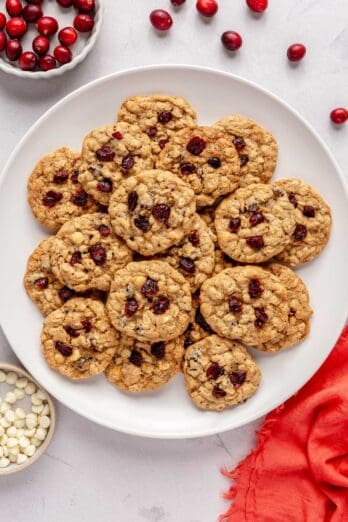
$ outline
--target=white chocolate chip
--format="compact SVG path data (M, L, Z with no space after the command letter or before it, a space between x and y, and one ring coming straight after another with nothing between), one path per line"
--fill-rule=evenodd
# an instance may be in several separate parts
M3 458L0 458L0 468L4 468L8 466L9 466L10 462L11 461L7 458L5 457L1 457Z
M6 383L12 385L16 383L18 377L16 373L11 371L7 373L6 378Z
M19 453L19 449L17 445L16 447L14 447L10 449L9 450L9 456L15 456L16 456L16 458Z
M28 429L24 430L24 435L27 437L33 437L35 433L36 429L34 428L30 429Z
M0 440L0 444L3 446L5 446L7 443L8 438L7 434L3 434Z
M34 383L30 382L29 382L27 386L25 388L25 393L28 395L32 395L36 390L36 385Z
M23 449L29 446L30 444L30 439L25 436L21 436L18 441L21 448L23 448Z
M16 463L18 464L22 464L28 460L28 456L22 453L19 453L17 459Z
M22 437L20 436L24 435L24 431L26 430L22 429L17 429L17 433L16 434L17 438Z
M38 414L39 414L43 411L44 407L44 406L41 402L40 405L33 405L31 409L32 412Z
M22 408L18 407L17 409L16 407L15 413L16 419L21 419L21 420L25 419L26 415L24 410Z
M17 428L24 428L26 426L25 421L24 419L16 419L14 422L14 426Z
M19 388L15 388L13 393L16 395L17 400L21 400L25 395L25 394L24 390Z
M8 437L16 437L17 435L17 431L16 427L14 427L13 425L11 426L7 429L6 433Z
M11 423L4 418L3 417L0 421L0 425L1 424L3 428L9 428L11 424Z
M10 391L5 396L5 401L10 404L14 404L17 400L15 393Z
M38 439L39 438L33 437L31 439L31 444L35 446L35 447L39 447L41 445L43 441Z
M41 413L42 416L49 415L50 413L50 409L48 405L49 404L46 404L43 409Z
M38 389L36 393L36 396L42 401L47 401L47 395L43 390L39 389Z
M3 446L3 449L4 457L8 457L9 453L8 448L7 446Z
M24 454L30 457L33 456L36 451L36 447L35 446L31 444L32 445L30 445L24 449Z
M8 457L11 463L15 463L17 460L17 455L12 455L10 453Z
M50 425L50 418L47 416L41 416L39 419L39 426L42 428L47 429Z
M45 440L45 439L47 435L47 430L42 428L37 428L36 433L35 431L35 436L37 439L42 441Z
M4 455L4 451L3 446L0 446L0 457L1 459Z
M2 402L2 404L0 406L0 413L5 414L7 410L11 409L11 406L6 402Z
M9 439L8 437L7 445L8 449L12 448L18 445L18 439L14 437L10 437Z
M6 381L6 376L5 371L4 373L1 369L0 371L0 383L2 383Z
M1 438L4 434L5 432L5 428L4 430L3 426L0 425L0 436Z
M4 417L7 421L12 422L10 423L14 422L15 418L15 414L13 410L11 409L10 409L5 413Z
M16 387L21 389L25 389L28 384L28 379L25 377L21 377L23 378L18 378L18 379L16 383Z
M26 416L26 424L29 429L35 428L36 427L38 422L37 421L37 415L33 413L31 413Z

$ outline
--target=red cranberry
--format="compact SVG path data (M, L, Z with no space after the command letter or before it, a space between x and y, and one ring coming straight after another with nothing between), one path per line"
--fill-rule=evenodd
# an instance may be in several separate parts
M98 182L97 185L98 192L99 191L105 193L111 193L113 188L112 180L111 180L108 178L104 178L103 180Z
M27 24L23 18L19 17L14 17L9 20L6 25L6 29L8 34L11 38L20 38L26 33L28 28Z
M239 49L242 45L242 38L239 33L238 33L234 31L227 31L222 34L221 39L222 43L227 50L231 51L235 51Z
M19 58L22 53L22 46L19 40L18 39L8 40L6 47L6 54L7 58L11 61L15 61L19 59Z
M46 277L41 277L34 282L35 286L41 290L48 288L49 283L49 279Z
M245 371L235 371L228 374L231 384L232 384L237 388L241 386L245 381L246 380L247 372Z
M290 62L296 62L302 60L306 53L306 48L303 44L297 43L290 45L287 51L287 56Z
M89 253L91 258L92 258L96 265L104 265L107 260L107 254L105 249L102 245L98 244L94 245L92 245L89 249Z
M234 314L239 313L242 311L243 303L237 298L233 296L229 299L228 303L229 307L229 311Z
M172 119L173 118L172 111L170 110L164 110L158 114L158 122L162 124L164 124L169 123Z
M75 17L74 21L74 25L75 29L81 32L87 32L91 31L94 25L94 20L92 16L88 14L79 14Z
M47 37L39 35L40 36L35 37L32 44L32 49L33 47L34 52L40 56L46 55L48 51L50 46L50 43Z
M170 302L169 302L168 298L162 295L158 295L154 300L152 308L153 313L157 315L163 314L168 310Z
M84 207L87 205L88 199L88 194L82 189L80 189L71 196L70 201L74 204L79 207Z
M73 351L71 347L68 345L60 341L55 342L55 346L56 350L60 352L63 356L68 356L72 355Z
M315 210L313 206L309 205L304 205L303 210L303 215L310 218L314 218L315 216Z
M206 141L198 136L194 136L188 143L186 147L186 148L192 155L196 155L197 156L201 154L206 147Z
M131 154L127 154L122 160L121 164L123 169L127 170L131 169L134 165L134 159L132 155Z
M81 12L88 13L92 11L94 9L95 5L95 1L93 0L74 0L74 7L80 11Z
M196 170L196 168L194 164L186 162L187 163L182 163L180 166L180 170L182 174L186 174L185 175L194 173Z
M194 231L189 234L188 238L191 244L196 247L200 245L200 239L198 231Z
M199 12L204 16L207 17L211 17L215 15L217 13L218 9L218 3L214 0L197 0L196 7Z
M72 6L73 4L73 0L56 0L58 4L62 7L67 8Z
M179 260L179 265L181 269L190 274L194 274L196 270L195 264L193 260L192 259L188 257L182 256Z
M7 38L4 32L2 31L0 31L0 52L1 52L6 48Z
M9 15L13 17L16 16L20 15L22 12L22 5L21 0L6 0L6 9Z
M169 30L173 23L173 21L171 15L166 11L161 9L157 9L153 11L152 11L150 15L150 20L153 26L154 27L158 30L163 31Z
M70 259L70 264L71 266L75 266L76 264L81 263L82 257L81 253L78 251L77 251L73 253Z
M96 151L96 156L99 161L106 162L112 162L115 156L115 152L109 146L105 145Z
M64 171L59 171L54 175L53 180L53 182L57 184L63 184L68 180L69 176L68 172Z
M156 204L153 208L151 212L153 217L158 221L161 222L166 222L169 218L171 210L169 206L164 204Z
M133 349L130 355L129 360L131 363L138 367L141 367L143 358L142 359L142 354L138 351L134 349Z
M296 208L297 208L298 204L296 196L294 192L290 192L288 195L288 199L291 204Z
M216 398L222 398L226 396L226 391L223 390L217 386L214 386L213 390L212 391L212 395Z
M73 27L64 27L58 34L58 38L61 44L65 46L69 46L73 45L76 41L78 37L78 35L76 31Z
M249 218L249 222L251 226L252 227L256 226L261 223L265 221L265 219L262 213L256 212L255 212L251 214Z
M255 324L256 327L261 328L265 325L264 324L268 321L268 315L264 310L263 308L255 308L254 311L256 319L254 324Z
M52 35L56 33L58 29L58 23L56 19L50 16L43 16L37 21L36 26L39 33L44 36L48 36Z
M67 286L63 286L58 292L58 294L60 298L63 302L65 302L72 298L75 294L74 290L69 289Z
M240 155L239 154L240 162L240 166L242 167L246 165L249 161L249 156L244 154Z
M53 55L46 54L39 59L39 68L43 71L47 71L53 69L55 69L57 66L56 60Z
M37 63L37 57L33 52L27 51L29 52L24 52L20 57L18 62L21 69L25 71L31 71L35 70Z
M110 234L110 228L107 226L103 224L101 224L98 229L99 232L102 237L108 237Z
M216 169L221 167L221 162L220 158L216 157L213 157L208 160L208 164L213 168Z
M124 139L123 138L123 136L121 132L117 131L115 131L112 135L115 139L120 140Z
M71 62L72 58L72 53L70 49L62 45L58 45L54 50L54 56L57 60L59 63L64 64Z
M307 227L304 225L300 224L296 224L294 235L295 240L300 241L301 241L306 238L307 234Z
M238 136L234 136L232 140L232 141L236 148L238 152L244 149L246 145L246 144L243 138Z
M22 13L23 17L27 22L31 23L36 22L39 18L43 16L43 12L41 6L37 5L32 5L28 4L30 5L25 6Z
M128 198L128 208L130 211L134 211L137 206L138 200L138 195L136 191L133 191L129 193Z
M219 376L223 375L224 371L222 367L220 367L218 363L214 362L212 362L206 371L206 375L208 380L216 380Z
M157 294L158 292L158 282L148 277L143 285L140 290L142 294L145 298L151 297Z
M241 223L241 222L240 218L231 218L229 222L229 230L234 233L235 233L239 230Z
M246 0L246 2L248 6L253 12L260 13L264 12L267 9L268 5L268 0Z
M247 245L254 249L258 250L264 247L264 243L263 236L259 235L254 235L256 236L251 236L246 238L246 241Z
M157 342L151 345L151 354L154 355L155 358L159 360L164 358L165 356L165 343L162 341L158 342Z
M151 138L155 138L157 134L158 130L157 132L157 127L155 126L151 126L146 132L149 137Z
M0 30L1 30L5 27L6 23L6 17L4 13L0 12Z
M162 139L160 140L159 140L158 144L161 149L164 149L165 145L167 144L169 140L167 139Z
M91 322L87 319L83 320L82 319L81 323L86 333L89 333L92 329L93 326Z
M264 289L259 279L252 279L249 281L248 290L249 294L251 298L257 298L261 296L264 290Z
M126 316L127 317L131 317L137 312L138 308L138 304L135 298L128 298L126 303L125 306L124 312Z
M332 122L338 125L345 123L348 118L348 111L344 108L337 108L333 110L332 110L330 114L330 119L331 117Z
M143 216L140 216L134 219L134 223L136 227L144 232L148 231L150 227L150 223L147 217Z
M180 6L185 3L185 0L171 0L172 5L176 6Z
M49 190L42 199L43 205L52 208L61 200L63 196L60 192L56 192L52 190Z
M80 334L78 330L69 325L63 327L66 332L67 332L69 336L75 338L79 337Z

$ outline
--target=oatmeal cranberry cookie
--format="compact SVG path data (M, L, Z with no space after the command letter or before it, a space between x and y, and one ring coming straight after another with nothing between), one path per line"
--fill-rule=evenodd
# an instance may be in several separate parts
M197 206L202 207L213 204L219 196L233 192L238 187L240 172L239 158L235 148L229 136L216 128L210 127L191 127L175 133L158 157L156 164L157 168L174 172L190 185L196 194Z
M310 319L313 313L310 304L310 300L308 291L305 285L299 276L289 268L283 265L276 263L271 263L263 267L271 272L278 277L281 282L285 287L288 293L289 304L290 308L288 316L288 320L285 329L280 333L278 337L256 347L259 350L270 352L276 352L295 345L301 342L308 334L310 330Z
M125 240L130 248L143 255L148 256L162 252L181 241L190 230L195 212L195 201L193 191L180 178L169 172L158 170L150 170L127 179L116 189L110 201L109 212L113 228L117 234Z
M140 128L151 140L153 154L159 154L172 135L176 132L186 127L195 125L197 120L196 112L192 108L187 101L182 98L162 95L153 95L151 96L136 96L129 98L123 102L118 115L118 120L127 122L129 124L137 124Z
M73 380L78 380L88 378L103 372L110 363L115 353L119 335L111 326L107 317L104 305L100 302L91 299L81 298L74 298L47 316L45 320L41 336L41 343L43 354L50 367Z
M167 342L161 341L155 343L143 342L127 336L122 336L114 357L112 361L105 371L106 378L119 389L126 392L138 393L145 391L151 391L159 389L165 385L173 376L179 372L182 364L184 350L180 343L176 340Z
M60 226L70 219L90 212L94 212L98 210L98 206L91 196L85 192L78 181L78 174L80 163L80 155L67 147L63 147L45 156L38 162L29 178L28 185L28 201L34 215L39 222L51 231L54 232L58 230Z
M245 401L255 393L261 380L261 374L255 362L244 346L237 342L224 339L216 335L212 335L190 346L185 353L183 369L186 387L192 401L201 409L221 411L227 407L236 405Z
M167 254L162 259L166 261L180 272L181 272L190 285L192 292L196 291L201 285L213 272L215 263L215 248L208 228L202 219L196 213L193 217L190 231L182 241L177 245L170 248Z
M281 261L294 267L302 263L309 262L321 253L329 239L332 221L330 208L320 195L309 185L300 180L301 179L282 179L273 183L275 189L281 193L286 195L293 207L296 225L290 242L281 253L277 254L277 260Z
M184 332L189 322L191 307L191 295L189 285L180 273L164 261L153 260L129 263L126 268L116 272L111 287L107 305L107 310L113 326L123 334L143 341L153 342L174 339Z
M206 321L217 334L230 339L238 339L245 343L256 347L279 336L284 330L288 321L288 315L290 310L288 302L288 293L285 287L277 277L270 272L256 266L239 266L241 267L228 268L203 283L201 290L201 311Z
M274 136L269 132L254 122L254 121L239 115L231 115L222 119L215 124L216 127L221 129L230 136L238 152L240 161L240 186L246 186L252 183L267 183L271 178L276 166L277 161L278 147Z
M294 210L285 193L280 191L271 184L254 184L247 187L238 189L235 193L224 199L217 209L215 216L215 224L220 248L233 259L245 263L259 263L267 260L282 251L291 240L292 235L295 229Z
M59 230L57 236L52 240L51 251L51 261L52 271L59 281L76 291L81 292L91 289L96 289L108 292L114 272L128 264L132 258L131 253L125 243L113 233L108 215L101 213L83 215L68 222Z
M81 155L81 163L79 179L84 189L103 205L108 205L111 194L118 186L120 182L130 176L151 168L155 165L151 152L151 140L136 126L123 122L96 129L90 132L84 140Z
M208 336L214 333L214 332L204 318L200 310L200 301L199 296L197 293L192 296L192 306L190 322L186 330L183 335L179 338L182 345L185 350L190 346L195 343Z

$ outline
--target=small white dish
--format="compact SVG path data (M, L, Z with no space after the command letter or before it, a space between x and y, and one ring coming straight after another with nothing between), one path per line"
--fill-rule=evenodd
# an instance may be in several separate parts
M102 0L95 0L95 13L94 17L95 21L94 27L90 33L78 33L78 40L71 48L73 55L72 61L49 71L24 71L19 67L18 62L12 62L7 59L4 50L0 55L0 70L21 78L28 78L37 80L42 79L49 79L58 77L73 69L84 60L91 51L95 44L101 29L104 8L102 4ZM63 9L55 2L43 3L45 16L51 16L56 17L59 23L59 30L67 26L73 26L73 20L77 12L73 8L69 9ZM32 51L32 39L39 34L35 28L35 24L29 24L29 28L27 32L21 40L23 47L23 51ZM53 54L54 47L59 44L57 34L50 38L51 43L50 47L49 54Z
M55 429L56 417L54 403L47 393L47 401L50 411L50 425L48 429L47 436L40 446L37 449L33 456L29 457L27 461L22 464L18 464L14 463L5 468L0 468L0 476L13 474L24 470L33 464L44 454L52 439ZM23 368L7 363L0 363L0 370L7 372L13 372L22 377L26 377L40 389L42 389L41 385L27 372Z

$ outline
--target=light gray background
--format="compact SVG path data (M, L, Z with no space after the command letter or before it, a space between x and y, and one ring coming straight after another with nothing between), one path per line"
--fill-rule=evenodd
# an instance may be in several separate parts
M209 22L203 22L194 9L195 0L187 0L184 7L174 13L175 24L168 35L158 36L147 21L152 8L168 8L170 0L103 0L106 9L102 33L93 52L78 69L53 82L24 81L0 73L0 167L4 165L10 152L22 136L44 111L66 94L89 81L114 71L141 65L159 63L180 63L204 65L231 72L259 83L287 101L311 123L328 144L343 169L347 170L348 163L347 148L348 127L336 129L331 125L328 116L332 107L347 105L348 67L348 6L345 0L269 0L270 7L265 16L255 17L245 8L245 0L220 0L219 14ZM23 473L0 480L1 519L16 522L87 522L96 520L124 522L212 522L229 506L221 497L221 492L230 485L219 473L220 466L233 467L253 446L258 422L220 436L186 441L163 441L143 439L116 433L93 424L57 404L58 414L57 431L48 452L37 464ZM219 35L229 29L240 31L244 39L243 48L234 56L229 55L220 45ZM297 41L304 42L309 50L305 60L297 66L290 66L285 56L288 45ZM17 361L0 331L0 360ZM2 244L1 255L6 255L6 246ZM0 0L1 11L6 1Z

